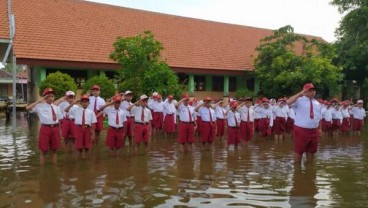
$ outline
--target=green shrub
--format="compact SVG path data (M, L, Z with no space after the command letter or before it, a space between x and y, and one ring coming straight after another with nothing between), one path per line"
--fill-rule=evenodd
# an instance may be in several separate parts
M57 99L64 96L66 91L70 90L76 92L77 88L77 86L72 77L67 74L62 73L58 70L57 72L49 74L45 80L41 81L39 91L39 92L42 97L43 90L46 88L52 88L55 92L55 99Z
M100 87L100 97L107 99L113 96L114 95L116 90L114 85L112 81L108 79L105 75L99 75L101 76L96 76L88 80L82 87L82 94L90 93L90 91L93 85L99 85Z

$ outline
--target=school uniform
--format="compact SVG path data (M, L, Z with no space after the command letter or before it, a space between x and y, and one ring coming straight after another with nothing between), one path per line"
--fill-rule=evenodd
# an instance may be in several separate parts
M275 106L273 109L273 115L275 116L274 121L273 129L273 133L277 135L280 135L284 133L286 128L286 124L288 116L288 107L286 106L281 107L279 106Z
M348 107L343 107L341 110L341 114L343 119L342 122L341 126L340 127L340 131L343 132L348 132L350 128L350 115Z
M153 116L152 114L153 120L153 126L155 129L159 129L163 128L164 114L163 115L164 107L164 102L160 101L153 101L151 105L151 109L153 112Z
M208 142L212 143L214 140L215 134L216 116L214 111L212 108L202 107L198 110L198 112L202 120L201 125L201 130L200 135L202 143L203 142Z
M50 149L54 151L58 150L61 146L60 139L60 134L59 123L62 118L63 120L63 115L59 107L53 104L49 104L45 102L46 103L39 103L33 108L31 112L36 112L41 122L41 126L39 132L38 148L43 152L47 152Z
M124 145L124 130L123 125L126 120L126 113L122 110L120 108L116 109L115 107L111 106L104 108L103 112L107 115L108 119L108 123L109 127L107 131L105 145L112 149L114 148L119 149Z
M259 124L260 114L259 112L262 107L258 104L256 104L253 106L254 112L254 131L258 132L259 130Z
M133 103L125 100L121 102L120 109L124 111L126 116L126 120L123 125L124 131L124 136L128 136L131 137L133 136L134 122L134 116L131 112L127 111L127 108L131 105L133 105Z
M293 129L295 117L295 113L293 108L289 108L288 113L288 117L287 119L285 132L287 133L291 133Z
M215 110L216 118L216 123L217 129L216 136L220 136L220 137L224 136L225 126L226 117L225 113L226 111L223 107L219 106L217 106Z
M262 137L269 136L272 134L271 129L273 125L273 113L271 109L270 108L266 109L262 107L260 107L258 111L259 115L258 127L261 135Z
M363 126L365 116L366 118L366 113L364 108L354 107L351 110L353 117L353 131L361 131L361 130Z
M299 154L303 154L305 152L312 153L316 153L317 151L319 136L318 126L322 116L320 103L314 99L311 99L305 96L303 96L298 98L292 106L295 112L294 135L294 149L295 153Z
M71 138L75 139L75 130L76 132L74 121L74 116L69 113L70 112L65 112L65 109L71 104L65 100L58 105L63 115L63 119L61 120L61 124L62 136L64 139ZM73 105L70 109L78 108L78 105Z
M182 104L178 106L179 121L180 120L178 128L178 143L182 144L186 143L190 143L190 144L194 142L194 137L195 117L195 113L194 109L191 105L186 106Z
M227 120L227 124L228 128L227 129L227 143L228 145L233 144L238 144L240 141L240 124L241 120L240 115L237 111L234 112L230 110L227 114L226 116Z
M335 107L331 110L332 118L332 130L335 131L339 130L341 125L342 119L342 115L339 108L337 110L336 107Z
M240 123L240 138L246 141L250 141L253 138L254 134L254 117L255 119L254 110L252 106L249 107L249 108L245 106L241 106L238 111L240 115L241 120Z
M105 100L99 96L98 97L92 96L90 96L89 99L89 104L88 109L89 109L96 113L94 114L97 115L100 111L100 107L104 105L105 105ZM103 130L103 122L104 118L103 115L99 115L101 116L97 117L97 122L95 126L95 131L100 132Z
M332 128L332 108L328 107L323 107L322 110L322 118L321 122L322 132L329 132Z
M77 149L85 149L87 150L91 148L92 125L97 124L97 120L95 112L88 108L85 109L81 107L77 107L79 108L74 108L68 112L74 116L75 120L74 120L76 128L75 140L75 144Z
M167 133L173 133L175 132L176 122L176 112L177 110L175 106L175 102L173 100L170 104L168 101L165 101L163 106L164 118L164 124L163 122L164 131Z
M135 130L134 135L135 135L134 139L136 143L140 143L143 142L148 143L149 141L150 121L152 121L152 117L151 110L145 107L145 108L140 107L142 106L135 106L131 109L131 113L134 115L135 125Z

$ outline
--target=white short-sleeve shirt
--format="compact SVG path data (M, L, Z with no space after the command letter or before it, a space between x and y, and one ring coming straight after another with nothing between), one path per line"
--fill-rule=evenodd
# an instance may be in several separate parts
M95 101L96 103L96 111L99 111L100 107L103 107L101 106L105 105L105 100L99 96L98 97L92 96L89 97L89 103L90 101L88 108L93 111L95 111L94 107L95 105Z
M65 112L65 109L71 104L66 101L64 101L62 102L58 105L63 114L64 118L74 119L74 117L68 112ZM73 105L70 109L69 111L70 111L74 108L78 108L80 106L76 105Z
M237 111L233 112L234 111L229 110L226 116L227 119L227 123L229 127L238 127L240 124L241 118L240 120L240 115Z
M180 121L185 122L190 122L190 114L192 117L192 122L196 121L195 120L195 115L196 117L194 109L191 105L190 107L190 105L186 106L184 104L180 104L178 108L179 116Z
M85 121L85 125L90 125L90 126L95 123L97 123L97 119L95 114L92 110L88 108L84 109L81 107L77 107L79 108L75 108L70 111L70 114L74 116L75 120L76 121L74 121L76 125L82 125L83 117L83 111L85 111L84 115Z
M313 111L314 116L312 120L310 117L310 99L305 96L301 96L303 97L299 97L293 105L294 110L296 115L294 124L299 127L311 129L316 128L319 126L319 121L321 120L322 116L322 107L318 101L314 99L312 99Z
M238 112L240 113L240 117L242 121L247 122L252 122L254 121L254 110L252 106L249 107L249 108L245 106L243 106L239 108ZM249 113L249 121L248 120L248 111Z
M141 118L142 114L142 107L140 106L135 106L131 109L131 113L135 116L134 117L135 122L142 123L147 123L152 120L152 117L151 110L147 108L144 108L144 115L143 122Z
M50 125L51 124L57 124L61 118L62 119L63 119L63 115L59 107L53 104L51 104L51 105L45 102L44 103L40 103L35 106L32 110L31 112L36 112L42 124ZM52 106L56 115L56 121L53 120L53 116L51 106Z
M214 110L212 108L202 107L200 108L199 108L198 112L202 119L202 121L209 122L211 122L211 118L212 118L212 122L215 121L216 121L216 116Z
M113 127L118 128L123 127L123 123L127 120L126 118L126 114L124 110L118 109L116 109L112 106L108 106L110 107L106 107L103 111L108 117L108 125ZM118 123L116 123L117 119L116 119L117 117L115 116L118 116Z
M366 113L364 108L355 107L354 106L351 110L353 117L353 118L357 119L362 120L366 117Z

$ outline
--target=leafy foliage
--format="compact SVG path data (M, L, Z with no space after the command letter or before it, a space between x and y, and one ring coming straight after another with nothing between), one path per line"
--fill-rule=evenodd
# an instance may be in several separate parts
M165 62L160 59L161 52L163 48L162 44L154 38L154 36L151 32L147 31L142 34L132 37L118 37L114 45L115 50L110 54L110 58L122 66L121 70L119 70L117 78L121 83L118 89L131 90L136 97L142 94L149 94L155 91L157 91L165 96L171 94L178 96L181 94L182 88L179 84L178 78Z
M261 90L265 96L272 97L279 97L292 94L300 91L302 85L308 82L313 82L319 90L326 91L327 88L330 94L335 94L339 88L339 83L343 77L340 68L333 65L332 60L336 57L334 47L323 41L315 39L308 40L305 36L295 34L292 26L285 26L275 31L271 36L265 37L259 47L256 48L258 55L255 61L255 71L256 77L261 81Z
M99 85L100 87L100 95L101 97L106 99L112 97L115 93L116 90L114 85L112 81L108 79L105 75L101 74L103 75L97 76L96 76L88 80L82 87L82 94L88 93L91 89L93 85Z
M49 74L45 80L41 81L39 91L40 95L42 95L44 89L47 88L52 88L55 92L55 98L57 99L64 96L66 91L70 90L76 92L77 88L77 86L72 77L67 74L62 73L58 70L57 72Z
M335 60L338 64L342 65L347 79L351 80L355 80L361 85L367 75L368 69L368 0L332 0L331 5L337 6L340 12L345 14L341 21L339 26L336 31L337 37L338 39L335 45L337 49L338 58Z
M238 98L253 97L254 95L254 93L248 89L244 88L246 89L238 89L235 93L235 97Z

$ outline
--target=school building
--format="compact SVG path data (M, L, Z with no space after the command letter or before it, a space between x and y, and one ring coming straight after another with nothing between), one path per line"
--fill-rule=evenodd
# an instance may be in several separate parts
M25 64L28 69L28 92L29 100L35 100L38 95L38 88L40 81L46 78L48 74L58 71L71 75L80 87L86 80L101 73L111 78L120 66L108 58L113 49L113 44L118 36L126 37L137 35L150 30L164 46L162 57L177 74L181 82L187 83L189 93L201 99L205 94L214 97L233 96L235 91L242 88L246 88L257 91L259 86L252 73L254 69L253 62L257 55L255 49L259 44L261 39L272 34L272 30L196 19L145 11L78 0L12 0L12 9L15 16L15 34L14 49L18 64ZM9 35L7 7L7 1L0 1L0 39L6 39Z

